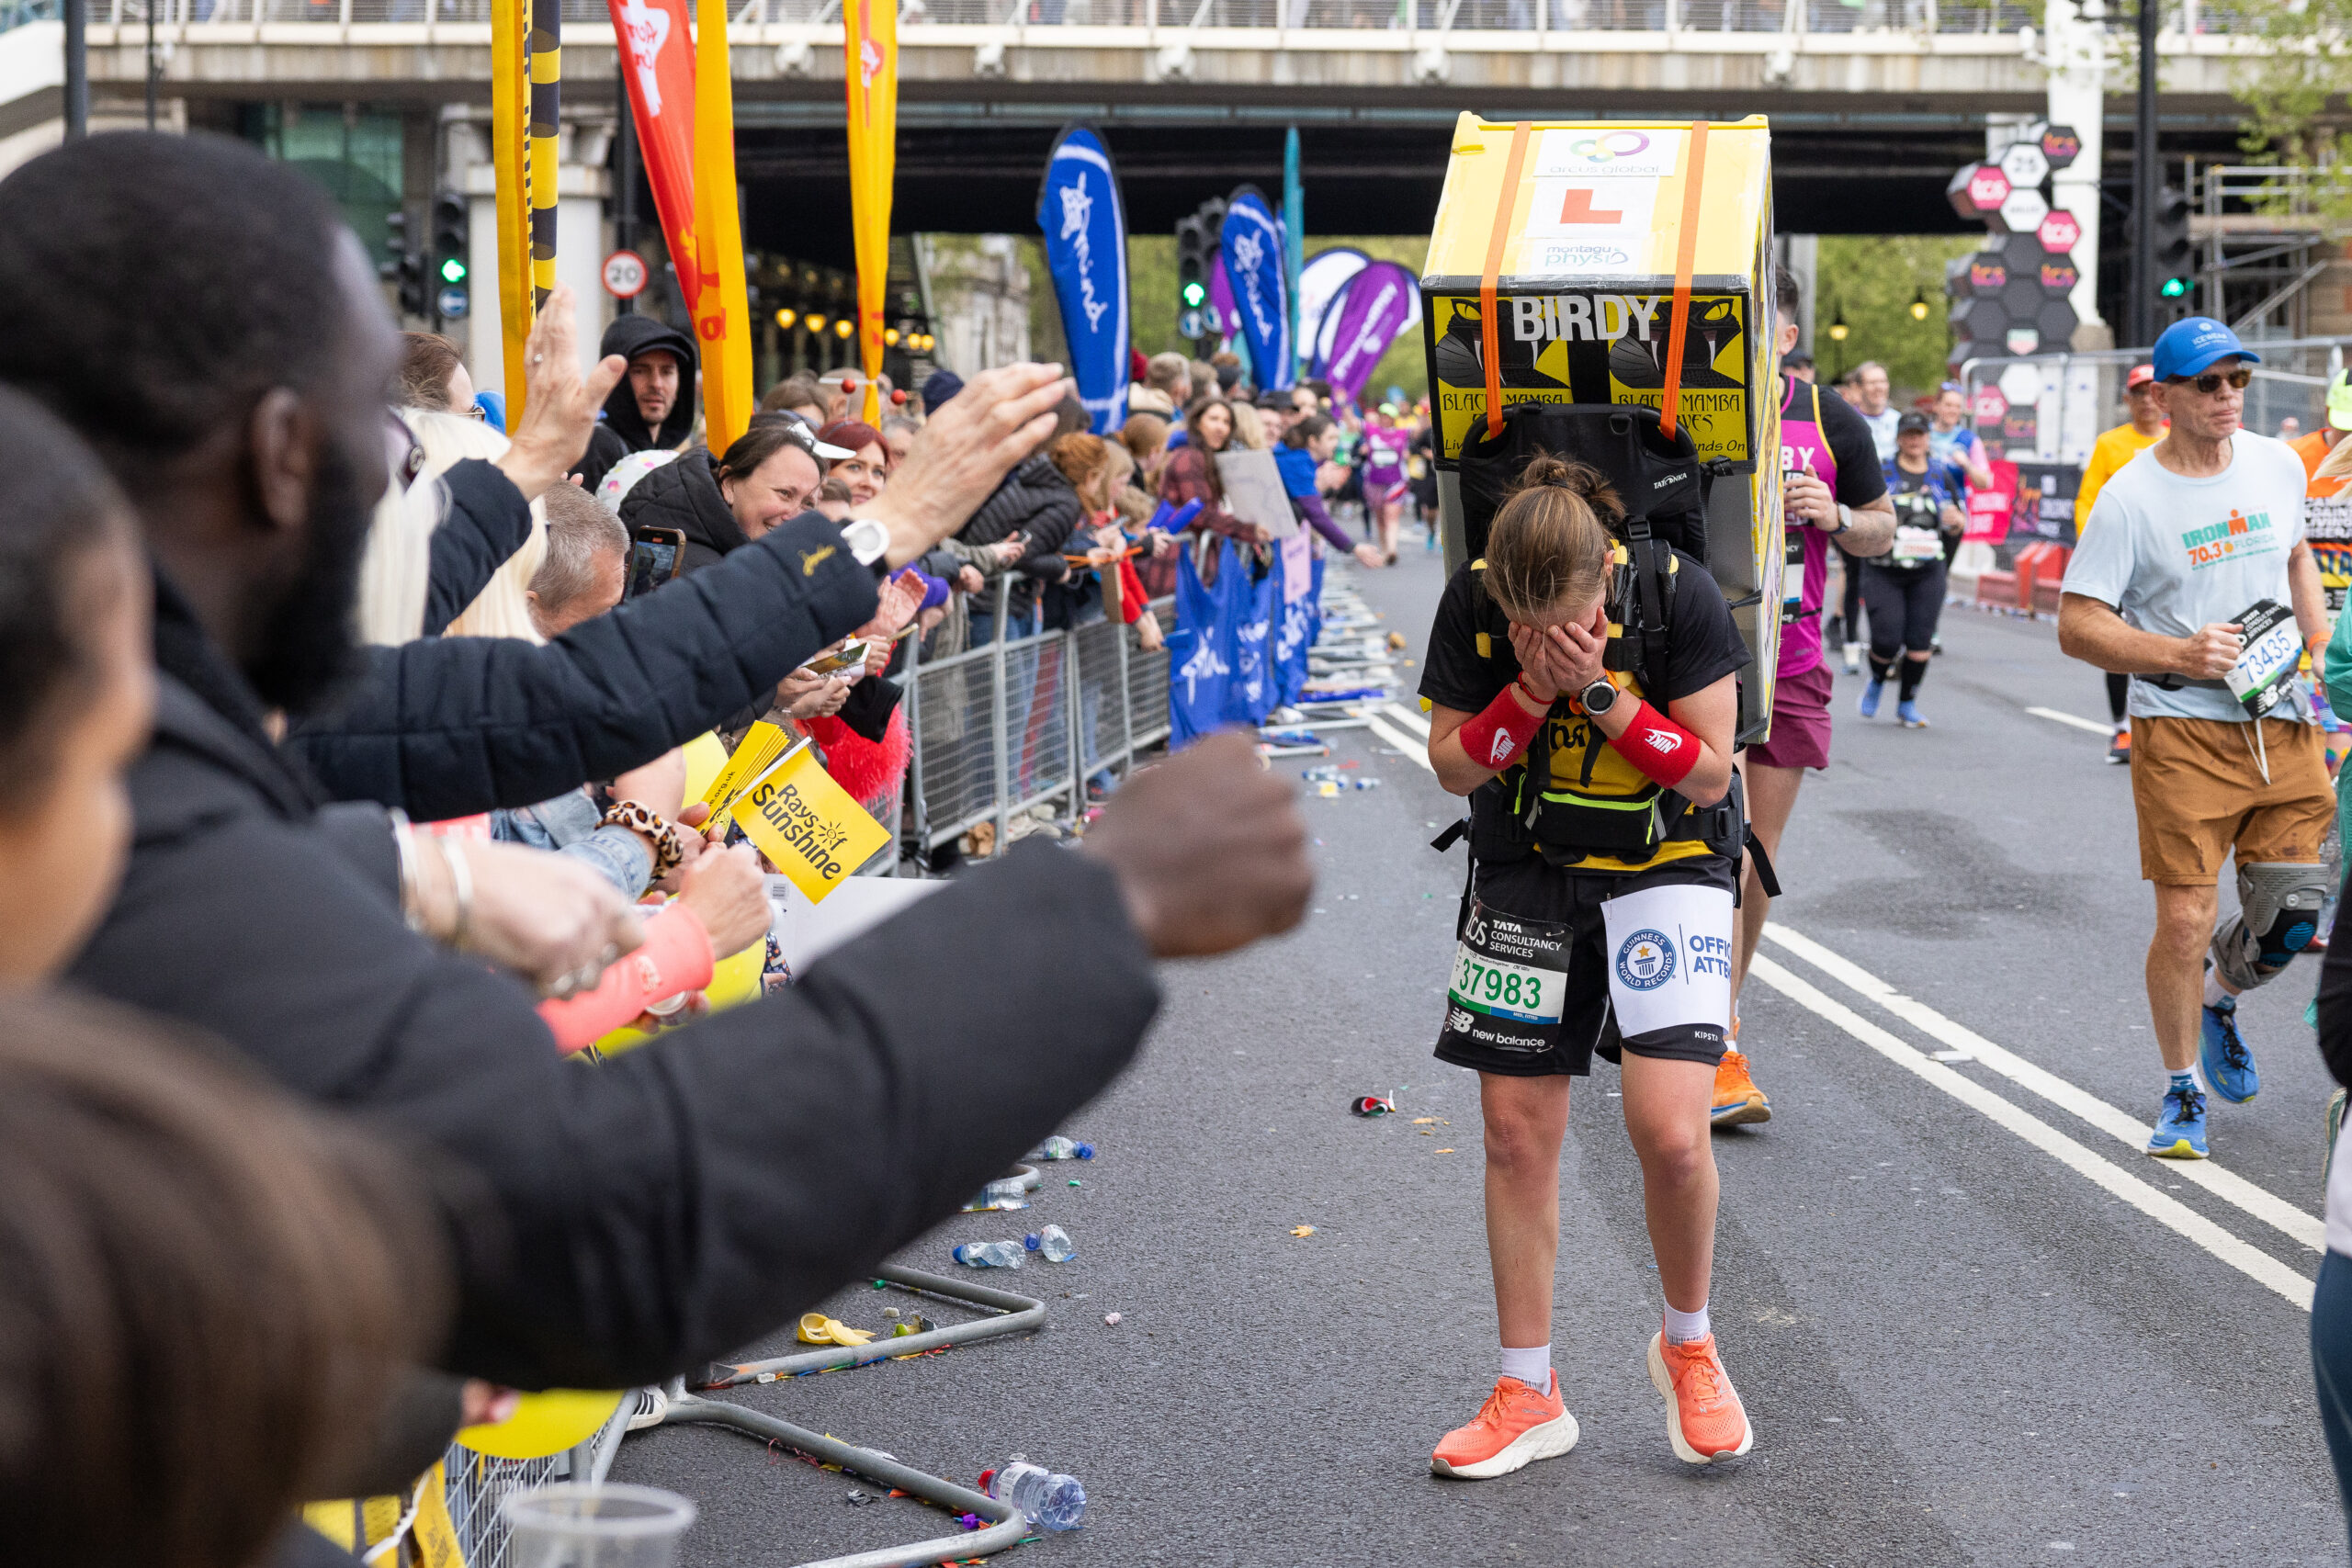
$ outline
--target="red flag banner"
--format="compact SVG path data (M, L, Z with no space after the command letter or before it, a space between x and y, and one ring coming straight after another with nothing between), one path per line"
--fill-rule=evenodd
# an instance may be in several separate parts
M694 151L695 71L687 0L607 0L625 60L627 84L642 157L671 257L689 313L696 312L700 271L695 258Z

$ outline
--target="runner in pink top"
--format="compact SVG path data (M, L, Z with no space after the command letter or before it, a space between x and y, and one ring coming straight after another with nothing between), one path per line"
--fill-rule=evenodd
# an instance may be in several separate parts
M1870 424L1833 390L1784 375L1781 457L1786 538L1780 652L1769 739L1739 754L1751 827L1767 857L1776 861L1804 771L1825 767L1828 761L1830 674L1823 663L1821 619L1831 537L1851 557L1883 555L1893 541L1894 517ZM1735 936L1733 1041L1719 1067L1711 1117L1716 1126L1764 1122L1772 1115L1769 1100L1754 1082L1739 1032L1737 996L1770 907L1750 856L1745 874ZM1797 345L1799 297L1793 278L1784 272L1777 282L1778 352L1785 355Z

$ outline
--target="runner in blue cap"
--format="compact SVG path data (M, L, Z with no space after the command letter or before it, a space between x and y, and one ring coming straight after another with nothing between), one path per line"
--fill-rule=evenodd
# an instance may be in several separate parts
M2324 589L2304 530L2304 466L2286 443L2242 428L2245 392L2258 359L2223 322L2193 316L2165 330L2153 348L2154 395L2170 423L2165 436L2124 464L2098 492L2064 578L2059 630L2062 649L2103 669L2132 675L2132 782L2144 879L2155 884L2156 929L2145 968L2153 1023L2168 1077L2147 1152L2168 1158L2207 1156L2206 1094L2241 1104L2255 1098L2259 1078L2236 1021L2236 997L2277 976L2312 939L2329 886L2318 853L2334 808L2321 735L2293 689L2301 653L2327 635ZM2218 871L2234 856L2240 909L2216 929Z

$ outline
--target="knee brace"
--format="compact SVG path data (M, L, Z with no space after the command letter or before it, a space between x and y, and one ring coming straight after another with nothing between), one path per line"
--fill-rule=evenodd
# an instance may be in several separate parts
M2300 863L2256 863L2237 868L2240 910L2221 923L2212 939L2211 953L2216 970L2226 984L2240 991L2261 986L2278 974L2316 935L2322 907L2330 889L2324 865Z

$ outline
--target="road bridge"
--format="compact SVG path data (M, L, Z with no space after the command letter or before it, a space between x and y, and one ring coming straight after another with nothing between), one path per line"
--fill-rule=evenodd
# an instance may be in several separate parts
M2039 112L2047 90L2028 10L2010 0L901 0L901 105L895 224L900 231L1028 231L1045 152L1057 126L1082 118L1101 126L1120 163L1134 231L1163 232L1204 197L1246 180L1278 183L1284 128L1298 126L1317 232L1410 233L1427 229L1443 176L1449 128L1464 107L1490 117L1772 117L1778 227L1794 233L1959 231L1941 193L1952 168L1984 153L1987 118ZM284 154L366 165L343 195L366 239L368 198L420 233L435 191L466 190L477 199L477 274L487 240L489 22L481 0L89 0L94 113L101 123L139 119L152 73L163 120L255 136ZM729 28L750 245L831 266L850 264L839 0L743 0ZM561 255L587 297L611 233L615 40L603 0L566 0ZM2165 35L2162 131L2166 154L2228 155L2238 131L2230 88L2237 14L2218 0L2187 0ZM55 140L62 73L55 0L1 1L0 68L0 169ZM2109 97L2105 154L2116 193L2124 192L2131 141L2130 100Z

